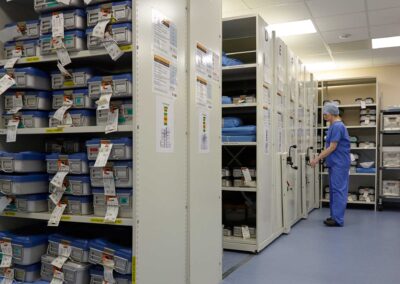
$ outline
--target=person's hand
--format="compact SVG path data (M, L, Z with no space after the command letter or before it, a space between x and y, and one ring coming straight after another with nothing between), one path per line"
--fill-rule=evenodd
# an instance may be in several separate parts
M319 164L319 160L317 157L315 160L314 158L311 162L310 160L310 166L314 168Z

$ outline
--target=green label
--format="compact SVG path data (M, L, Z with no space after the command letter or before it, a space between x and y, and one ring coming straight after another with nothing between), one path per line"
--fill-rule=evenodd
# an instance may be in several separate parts
M119 203L123 205L129 204L129 199L125 197L121 197L120 199L119 197Z

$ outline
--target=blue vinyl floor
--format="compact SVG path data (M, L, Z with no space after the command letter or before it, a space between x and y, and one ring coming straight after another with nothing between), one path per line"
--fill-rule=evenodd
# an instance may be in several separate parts
M308 219L300 222L292 229L290 235L283 235L259 254L255 255L223 280L222 284L375 284L400 284L400 211L391 211L375 212L371 210L349 209L346 212L345 228L329 228L324 226L322 222L329 214L329 209L322 209L313 211ZM224 254L224 271L228 271L228 263L233 264L241 262L244 258L243 254L237 255L229 252Z

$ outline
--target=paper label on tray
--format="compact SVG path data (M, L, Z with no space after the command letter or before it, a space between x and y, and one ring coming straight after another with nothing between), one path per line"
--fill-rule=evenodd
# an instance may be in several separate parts
M52 202L56 205L60 202L63 196L65 191L61 190L57 190L52 193L51 193L49 197Z
M13 254L12 250L12 246L11 242L7 241L1 241L0 245L2 254L5 255L7 255L12 256Z
M97 106L97 110L102 110L109 109L110 107L110 101L112 94L108 93L110 94L103 94L101 95L99 100L97 101L96 102Z
M100 9L99 13L98 14L98 20L100 21L107 20L111 20L112 18L112 16L111 9Z
M53 273L53 277L50 283L51 284L63 284L64 280L64 273L62 271L55 269Z
M11 87L16 84L16 81L10 75L6 74L0 79L0 95L4 93L6 91Z
M113 61L117 61L124 53L120 48L118 45L117 41L108 33L105 33L105 38L102 42L103 45Z
M116 110L111 110L108 112L107 121L105 129L105 132L106 134L118 131L118 123L119 113L119 109L114 109Z
M103 255L102 260L102 264L104 267L108 267L113 269L115 266L115 262L113 258L107 255Z
M6 138L6 142L8 143L12 142L16 142L17 130L18 126L20 122L21 121L17 118L16 118L8 121Z
M242 229L242 233L243 239L250 239L251 236L250 235L249 227L247 226L242 226L241 229Z
M361 109L366 109L366 101L362 100L361 101Z
M101 147L100 148L95 162L94 167L105 167L109 158L113 145L114 144L108 143L101 143Z
M104 194L106 196L116 196L115 184L114 175L113 171L111 170L104 169L102 172L103 172L103 176Z
M73 104L73 101L66 98L65 97L63 104L63 106L61 107L54 113L53 118L59 121L63 121L64 117L65 114L67 110L71 108Z
M5 196L0 198L0 214L2 214L6 207L11 203L12 199Z
M60 245L59 243L58 251L58 255L63 256L69 258L71 254L72 250L72 247L70 245L61 243Z
M51 263L53 266L59 268L60 270L68 259L67 257L63 256L59 256L55 258Z
M16 113L23 108L23 99L22 95L17 93L15 96L12 96L12 109L11 109L6 113L9 114L14 114Z
M103 274L104 279L103 283L111 284L116 283L116 282L113 276L113 269L109 267L105 266L104 267L104 276Z
M7 255L3 254L2 259L0 264L0 268L6 268L11 267L12 263L12 257L11 255Z
M56 187L57 188L62 189L64 180L66 176L67 176L69 172L67 171L58 171L54 177L52 179L50 183Z
M5 69L12 69L16 63L19 59L21 57L15 57L11 58L7 60L5 65L4 66Z
M11 282L1 282L4 283L13 283L13 281L15 276L15 272L13 268L7 268L3 270L4 276L4 280L11 280Z
M16 49L12 50L12 58L21 58L23 54L22 48L20 47L16 47Z
M72 76L64 67L59 61L57 64L57 66L62 75L68 78L72 78Z
M61 37L53 37L51 40L52 47L55 49L61 49L65 48L64 41L63 43L63 38Z
M55 0L59 3L61 3L66 5L70 5L71 0Z
M99 21L94 28L92 34L93 37L95 37L103 39L105 36L105 31L108 24L110 20L108 19L104 19L106 20Z
M52 16L52 36L55 37L64 37L64 14L62 13L54 13Z
M61 49L57 49L56 51L59 62L62 66L65 66L71 63L72 62L69 54L67 50L68 49L62 48Z
M241 169L241 170L243 174L245 182L246 183L250 183L252 180L249 169L244 167L242 168Z
M58 227L60 221L63 213L64 213L65 210L67 205L65 204L59 204L61 205L56 205L56 206L52 213L48 222L48 226L53 226Z
M116 223L115 222L116 220L118 215L119 207L118 202L118 198L116 197L107 197L107 205L106 214L104 220L106 222Z

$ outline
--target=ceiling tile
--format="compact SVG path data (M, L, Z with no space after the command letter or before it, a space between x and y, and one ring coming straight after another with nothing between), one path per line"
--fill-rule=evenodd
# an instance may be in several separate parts
M313 17L321 17L334 15L350 13L361 12L365 11L365 4L364 0L311 0L307 0L306 3L310 9L311 13L312 13Z
M304 2L304 0L241 0L250 8L257 8L262 6L271 5L277 5L291 3L300 2Z
M352 61L368 60L372 59L372 57L373 53L371 49L369 49L367 50L354 51L346 52L333 53L332 55L335 61L339 62Z
M312 64L324 62L329 62L332 60L329 54L327 53L328 52L320 54L304 55L301 59L306 65L308 64Z
M359 41L346 42L329 44L330 50L335 53L338 52L344 52L357 51L368 50L372 48L371 40L361 40Z
M400 26L398 25L384 25L380 26L371 26L370 29L371 37L374 38L388 37L395 36L400 36Z
M322 32L323 37L327 43L334 43L349 42L362 40L366 39L370 39L369 38L368 28L361 28L357 29L349 29L333 31L326 32ZM338 38L342 35L350 35L350 37L344 39Z
M222 2L222 6L223 14L226 13L236 11L246 10L250 9L241 1L243 0L223 0Z
M367 18L366 13L355 13L353 14L348 14L329 17L319 18L315 18L315 22L320 31L331 31L344 29L353 28L353 29L358 28L367 27Z
M294 3L282 5L274 6L264 6L257 9L258 13L263 17L266 22L270 24L286 22L308 19L311 17L307 8L303 2L298 3Z
M301 58L305 57L312 54L319 54L326 53L327 51L326 47L319 34L306 34L308 35L303 35L284 37L283 40L295 54Z
M400 6L400 1L398 0L367 0L367 5L369 10L376 10L389 8L398 7Z
M393 24L400 24L400 7L396 8L395 8L380 10L370 11L368 12L369 16L369 24L373 26Z
M373 50L373 65L376 66L390 65L399 64L400 62L400 47L395 47L393 48L389 48Z

